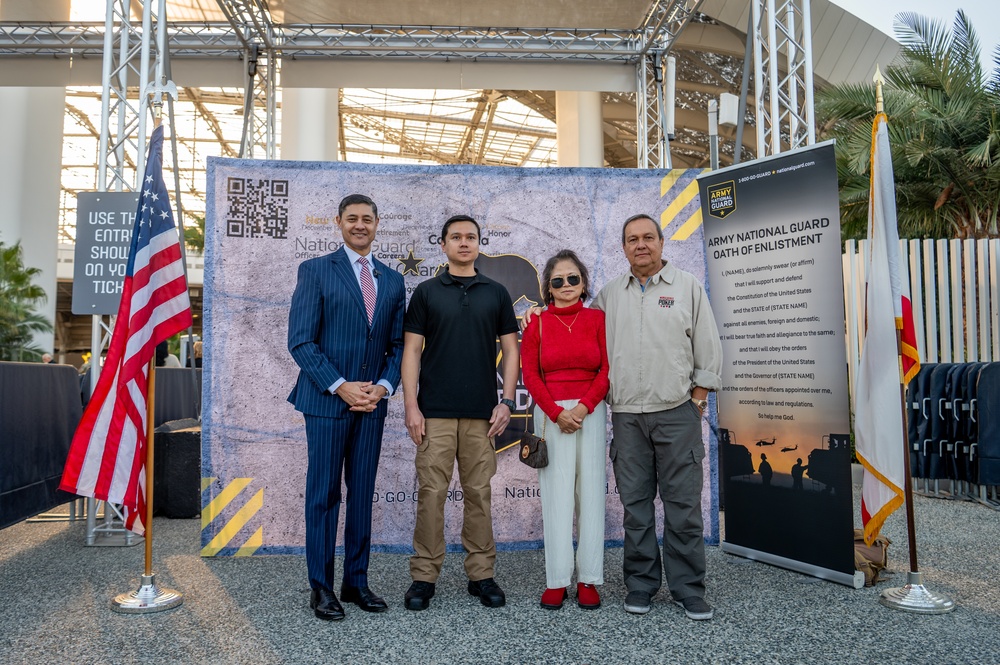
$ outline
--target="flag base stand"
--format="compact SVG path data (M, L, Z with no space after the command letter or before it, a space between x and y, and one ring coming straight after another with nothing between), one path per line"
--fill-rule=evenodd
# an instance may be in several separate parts
M112 602L112 610L119 613L134 614L154 613L179 607L183 601L182 594L174 590L156 587L155 574L141 575L141 583L138 590L118 595Z
M890 608L914 613L927 614L943 614L953 611L957 605L948 595L928 590L922 583L922 572L908 572L907 577L907 584L903 587L888 589L881 593L879 602L883 605Z
M112 532L98 532L93 535L92 542L85 542L85 546L90 547L131 547L144 542L143 537L137 536L131 532L122 532L123 530L119 530Z

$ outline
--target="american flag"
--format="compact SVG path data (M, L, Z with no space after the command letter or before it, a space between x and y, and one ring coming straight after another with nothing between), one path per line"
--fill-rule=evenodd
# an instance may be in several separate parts
M139 534L145 533L146 430L149 363L157 344L191 325L192 317L179 241L162 173L163 125L154 129L150 143L139 204L136 215L122 296L106 360L96 388L73 438L60 486L61 490L125 506L127 528Z

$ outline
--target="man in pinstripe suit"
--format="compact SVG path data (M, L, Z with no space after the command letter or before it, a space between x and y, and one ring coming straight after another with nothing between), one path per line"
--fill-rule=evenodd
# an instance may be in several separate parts
M367 577L370 550L372 501L388 398L399 385L405 293L402 276L372 256L371 249L379 222L376 204L366 196L354 194L341 200L336 221L345 241L341 248L330 254L301 263L289 314L288 347L301 372L288 399L305 417L308 452L308 465L305 500L307 568L312 591L310 605L319 619L340 621L346 615L333 590L335 575L334 558L343 476L347 489L343 577L340 600L357 604L362 610L379 613L388 609L385 601L369 589Z

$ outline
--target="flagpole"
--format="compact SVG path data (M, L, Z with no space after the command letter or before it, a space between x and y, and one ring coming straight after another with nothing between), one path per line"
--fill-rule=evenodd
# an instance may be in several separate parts
M146 478L146 513L144 521L145 531L145 555L144 576L153 576L152 567L153 517L154 453L155 405L155 353L148 366L147 400L146 409L146 432L147 438L145 468ZM153 129L160 124L158 117Z
M907 575L907 584L901 587L887 589L880 594L879 602L889 608L921 614L943 614L954 610L956 606L953 600L947 595L927 589L923 584L922 574L918 569L909 444L907 437L908 421L905 397L905 382L903 366L902 330L896 329L897 362L898 366L900 397L899 402L901 414L904 479L904 501L908 538L909 560L909 571ZM884 113L884 103L883 90L884 79L877 65L874 78L876 89L876 111L878 116Z
M915 523L913 503L910 455L907 437L908 427L908 418L905 402L905 384L902 379L903 374L902 365L902 348L901 331L897 330L896 337L898 360L900 375L900 396L901 416L903 431L904 491L904 504L907 528L910 570L918 574L917 547L915 533Z
M896 342L899 378L901 418L903 435L904 489L905 512L907 528L910 571L918 573L917 548L915 533L915 522L913 504L911 469L909 450L907 438L908 426L908 416L905 404L905 384L902 360L902 330L896 329ZM884 100L883 91L884 79L877 65L874 80L876 87L876 115L884 114Z
M175 608L183 604L183 595L177 591L157 586L152 568L154 477L154 428L155 406L155 355L150 359L147 371L146 421L145 492L146 514L144 518L145 554L144 573L141 577L140 586L138 590L118 595L112 602L112 610L119 613L136 614L154 613ZM162 98L154 106L154 131L161 125Z

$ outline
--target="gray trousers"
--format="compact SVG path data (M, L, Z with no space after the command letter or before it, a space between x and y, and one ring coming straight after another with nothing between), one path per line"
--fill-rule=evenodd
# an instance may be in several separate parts
M654 500L658 489L664 508L663 560L665 564L667 585L673 598L705 597L705 556L701 507L703 445L702 440L701 415L694 403L688 402L670 410L644 414L612 413L613 439L610 452L619 493L624 509L624 581L629 591L643 591L654 594L661 588L661 557L657 541Z

